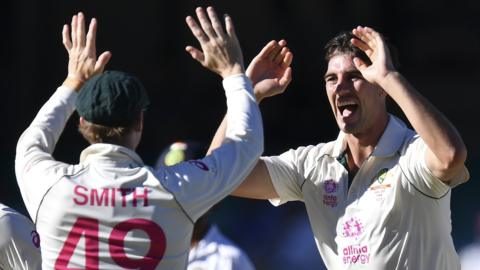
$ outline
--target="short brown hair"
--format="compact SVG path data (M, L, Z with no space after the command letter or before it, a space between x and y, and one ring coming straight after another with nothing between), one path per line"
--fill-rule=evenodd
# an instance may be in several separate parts
M131 128L129 127L110 127L91 123L85 120L83 124L79 124L78 129L81 134L90 144L99 143L106 143L120 145L125 145L126 135L130 132Z
M328 42L325 47L325 59L328 64L331 58L339 54L349 54L355 57L358 57L368 65L370 65L371 61L367 55L360 49L351 43L351 39L359 39L350 32L346 31L342 31ZM400 65L398 56L398 52L397 48L390 43L386 37L383 37L386 45L389 49L393 64L396 69L400 68Z

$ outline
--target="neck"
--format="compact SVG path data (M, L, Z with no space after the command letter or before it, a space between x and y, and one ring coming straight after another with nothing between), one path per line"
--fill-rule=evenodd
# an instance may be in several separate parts
M347 134L346 139L347 143L348 163L353 172L357 171L368 157L372 154L388 124L388 114L377 121L375 123L372 127L360 133L352 134Z

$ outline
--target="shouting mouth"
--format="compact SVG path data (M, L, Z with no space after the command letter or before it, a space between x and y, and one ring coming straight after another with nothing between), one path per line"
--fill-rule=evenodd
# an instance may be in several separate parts
M339 101L337 104L338 111L339 111L341 116L345 118L347 118L351 116L356 112L358 108L358 104L355 101L351 100L348 100L344 101Z

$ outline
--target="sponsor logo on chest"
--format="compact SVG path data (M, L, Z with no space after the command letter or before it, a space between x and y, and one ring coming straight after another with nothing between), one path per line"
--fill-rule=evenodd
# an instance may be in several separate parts
M338 198L339 197L332 193L336 193L338 189L338 183L337 183L333 180L325 180L323 184L323 188L325 193L323 196L323 204L330 207L336 207L338 204Z

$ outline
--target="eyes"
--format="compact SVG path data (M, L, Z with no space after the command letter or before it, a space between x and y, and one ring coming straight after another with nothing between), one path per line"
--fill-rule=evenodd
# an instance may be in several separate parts
M343 75L343 80L349 82L347 81L353 82L364 79L363 78L363 76L359 73L349 73ZM338 78L339 77L335 74L330 74L332 75L326 75L325 78L325 82L328 86L329 85L337 84Z

